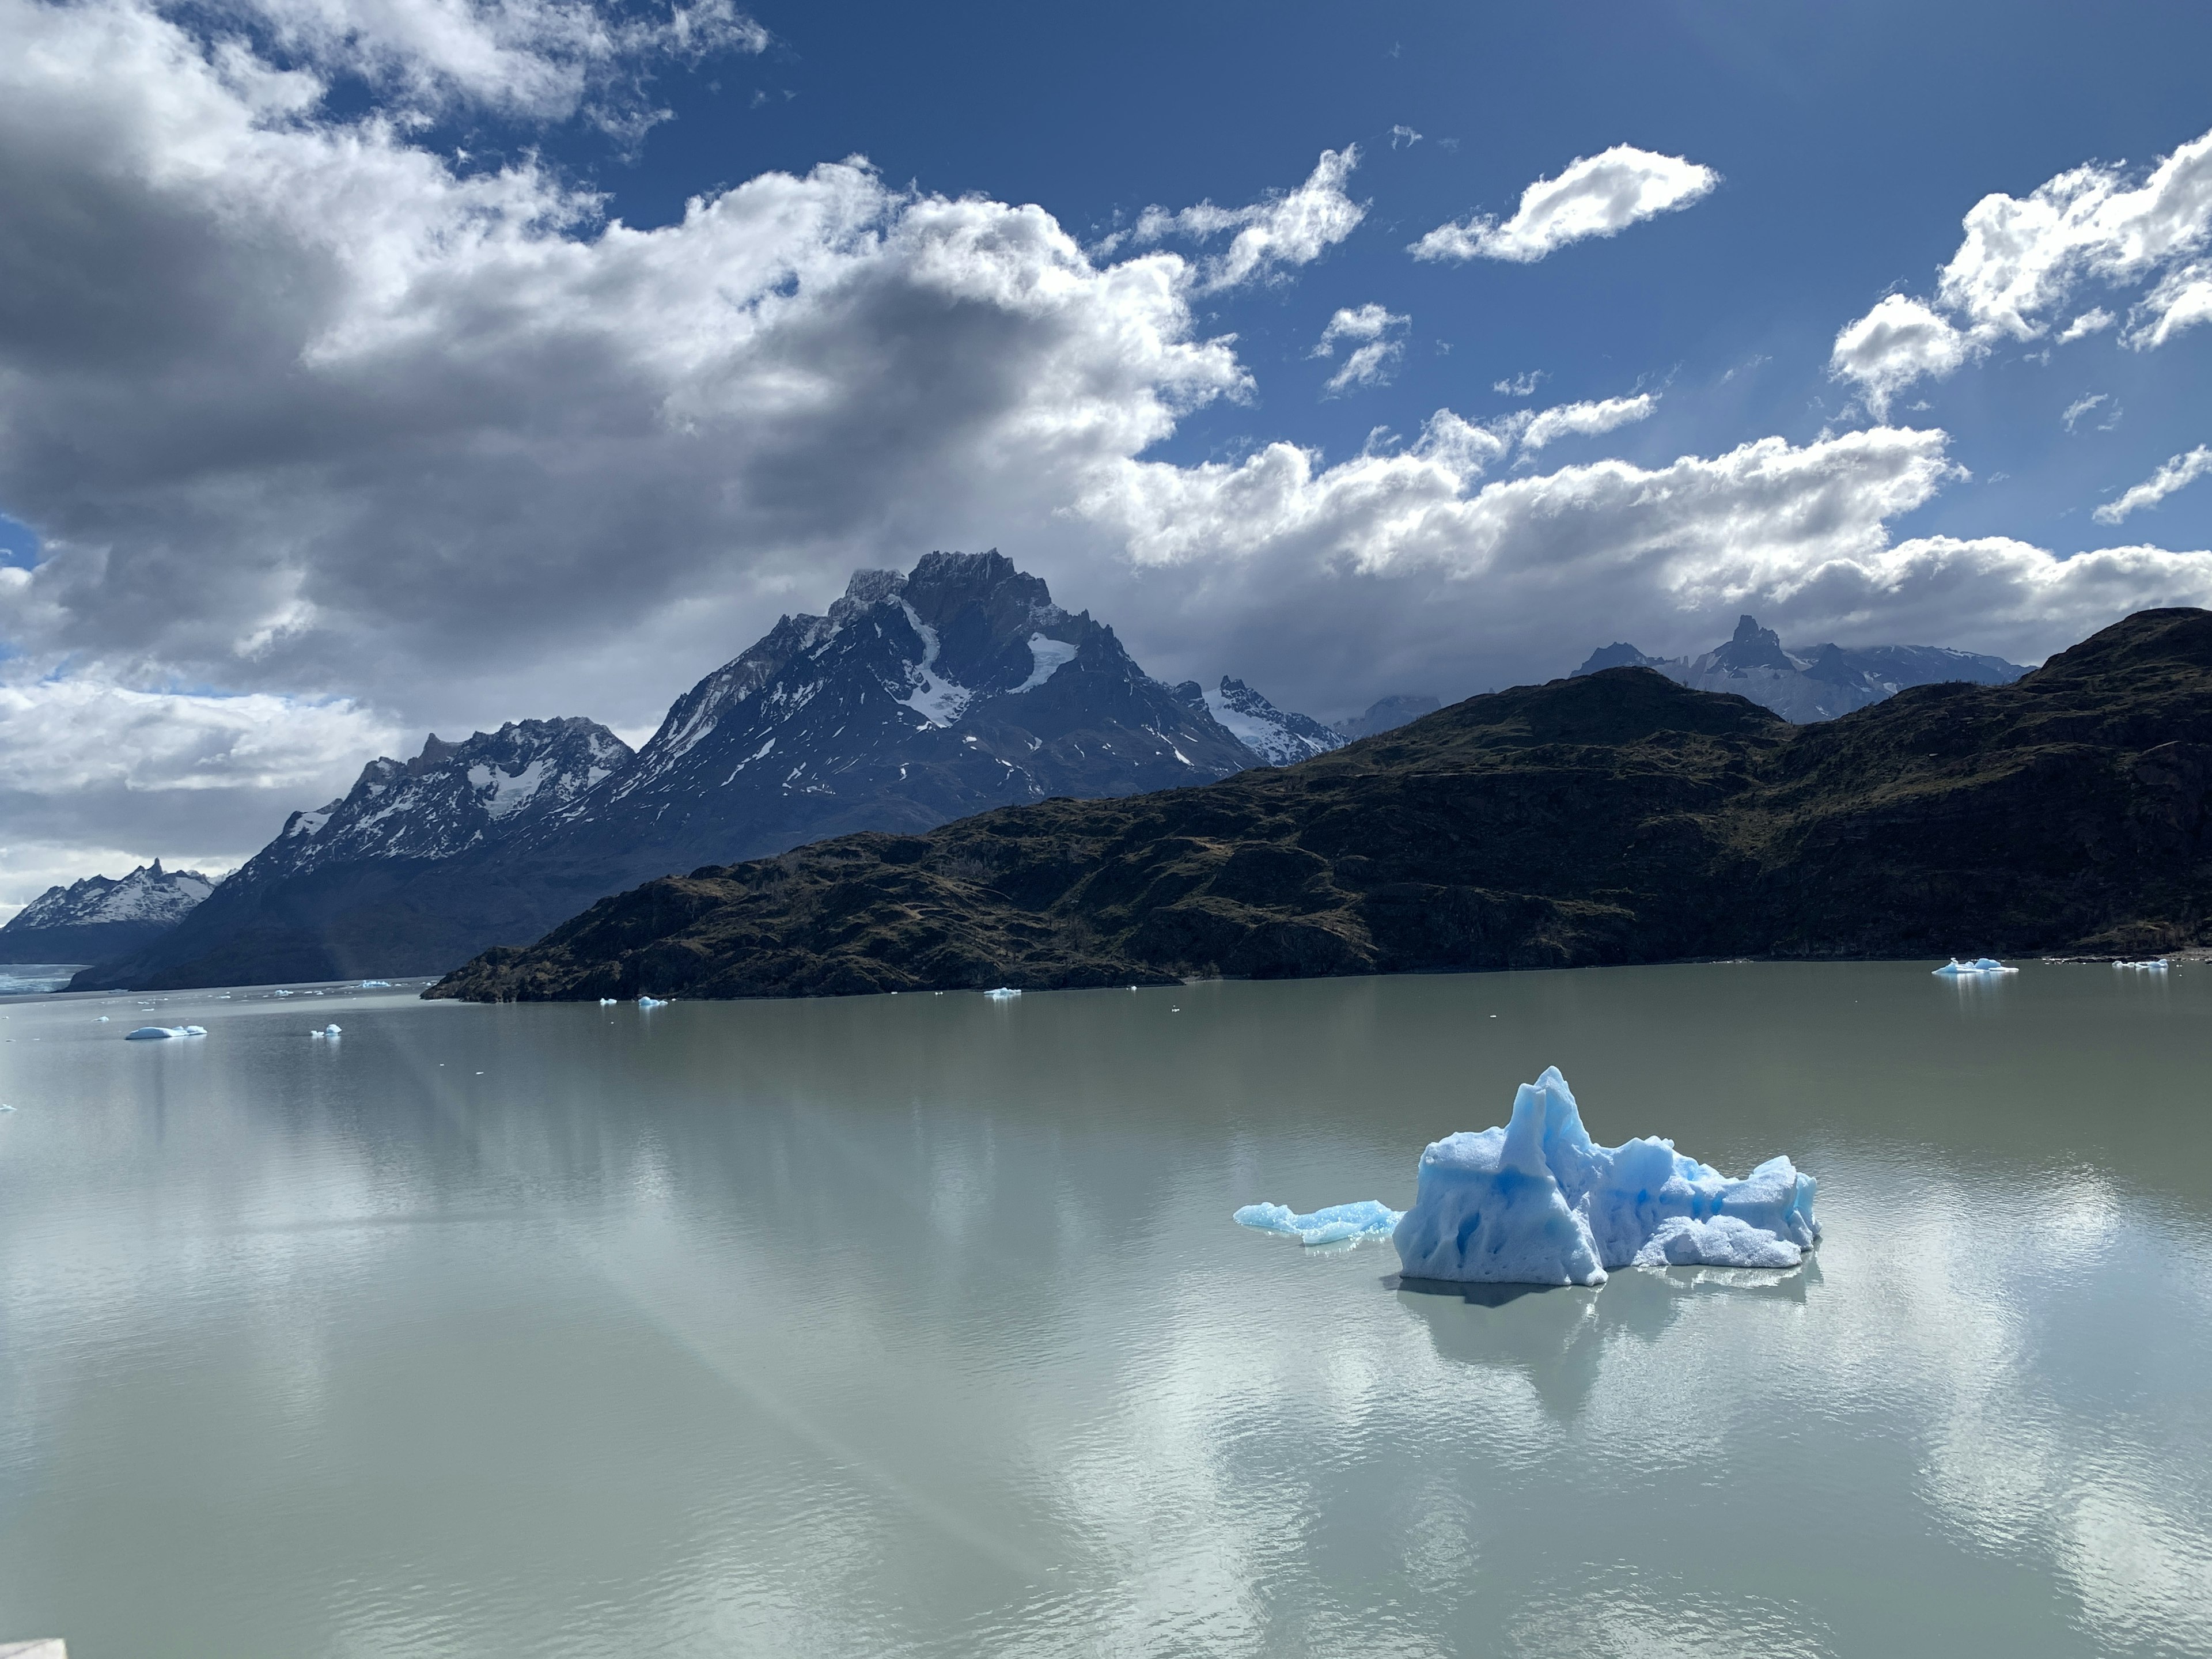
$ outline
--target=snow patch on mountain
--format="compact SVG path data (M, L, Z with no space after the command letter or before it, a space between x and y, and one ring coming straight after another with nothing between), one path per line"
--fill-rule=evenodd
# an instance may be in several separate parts
M1074 644L1050 638L1040 632L1032 634L1028 643L1034 661L1029 678L1010 689L1012 694L1024 693L1047 683L1058 670L1075 659L1079 649Z

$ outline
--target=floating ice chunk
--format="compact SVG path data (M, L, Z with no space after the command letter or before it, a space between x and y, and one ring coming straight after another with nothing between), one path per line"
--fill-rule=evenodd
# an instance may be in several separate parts
M287 989L276 989L274 994L277 997L289 997L295 994L293 991Z
M149 1025L137 1028L125 1034L125 1041L151 1041L205 1036L204 1028L194 1025L167 1027Z
M312 1037L320 1039L337 1039L342 1036L341 1027L333 1023L322 1029L311 1030L310 1034Z
M1634 1266L1656 1267L1679 1265L1784 1269L1802 1265L1802 1250L1797 1244L1753 1226L1737 1217L1724 1214L1703 1222L1679 1216L1663 1222L1632 1259Z
M599 1000L599 1006L617 1006L618 1000L611 997L604 997Z
M1236 1210L1232 1218L1238 1224L1298 1238L1305 1245L1316 1245L1388 1235L1397 1225L1404 1212L1394 1211L1376 1200L1364 1200L1328 1206L1307 1214L1295 1213L1285 1206L1273 1203L1250 1204Z
M1395 1230L1394 1239L1407 1276L1457 1281L1594 1285L1604 1283L1608 1270L1644 1262L1644 1252L1663 1235L1662 1262L1720 1266L1795 1265L1820 1235L1813 1208L1817 1183L1782 1157L1770 1160L1739 1181L1676 1152L1670 1141L1646 1137L1607 1148L1590 1140L1571 1091L1557 1068L1547 1068L1536 1082L1520 1087L1507 1126L1452 1135L1425 1148L1418 1166L1416 1201ZM1786 1259L1745 1233L1796 1251Z
M988 990L985 994L988 999L996 1001L1003 1001L1018 998L1022 995L1021 989L1002 987Z
M360 981L360 988L390 988L392 982L381 979L365 979Z
M106 1016L100 1016L97 1018L97 1023L110 1023L111 1017Z
M2138 961L2116 961L2113 964L2116 969L2127 969L2163 971L2169 969L2171 963L2165 958Z
M637 1000L637 1006L643 1010L665 1006L668 1000L654 998L648 994L641 994Z
M2019 969L2007 965L1993 958L1984 957L1968 963L1962 963L1954 958L1944 967L1932 971L1938 976L1958 977L1987 975L2018 973Z

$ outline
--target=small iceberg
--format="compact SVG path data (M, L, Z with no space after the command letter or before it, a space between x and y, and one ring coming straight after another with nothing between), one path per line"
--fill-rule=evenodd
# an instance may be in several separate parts
M1404 1215L1373 1200L1329 1206L1307 1214L1294 1213L1287 1206L1266 1202L1244 1206L1234 1212L1232 1220L1243 1226L1294 1237L1309 1246L1385 1236L1395 1228Z
M2116 969L2163 971L2170 968L2170 962L2165 958L2136 961L2115 961L2113 965Z
M1565 1080L1555 1066L1518 1090L1508 1125L1449 1136L1426 1147L1418 1166L1416 1202L1395 1228L1394 1241L1407 1277L1462 1282L1597 1285L1620 1267L1679 1266L1795 1267L1820 1235L1813 1208L1817 1182L1778 1156L1739 1181L1675 1152L1670 1140L1644 1137L1607 1148L1591 1141Z
M342 1035L342 1028L333 1023L322 1029L311 1030L310 1034L311 1037L320 1039L338 1039Z
M637 1000L637 1006L641 1009L651 1009L667 1006L667 1000L654 998L648 994L641 994Z
M988 990L985 994L987 999L995 1001L1003 1001L1016 999L1022 995L1022 992L1017 988L1002 987Z
M204 1028L196 1025L167 1027L149 1025L137 1028L125 1034L125 1041L149 1041L191 1037L204 1037L206 1034Z
M1961 977L1985 975L2013 974L2021 971L2015 967L2010 967L1993 958L1984 957L1970 963L1962 963L1954 958L1943 967L1932 971L1936 976Z
M364 979L359 982L359 988L391 988L392 981L381 979Z
M604 997L599 1000L599 1006L611 1006L617 1005L618 1000L611 997Z

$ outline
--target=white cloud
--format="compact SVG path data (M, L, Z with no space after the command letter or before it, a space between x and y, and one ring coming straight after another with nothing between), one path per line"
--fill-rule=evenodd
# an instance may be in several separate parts
M2062 424L2069 434L2075 430L2077 422L2081 417L2109 402L2110 394L2085 394L2069 405L2062 414Z
M1997 192L1986 197L1965 216L1962 244L1940 274L1934 306L1893 295L1839 334L1831 374L1857 383L1878 419L1893 393L1922 375L1942 379L2003 338L2023 342L2043 337L2084 283L2124 287L2156 276L2157 284L2131 309L2125 343L2138 349L2154 348L2196 323L2212 319L2212 266L2190 263L2212 237L2212 132L2162 158L2136 185L2119 168L2090 164L2058 174L2021 199ZM1846 342L1880 336L1883 310L1911 310L1923 337L1920 346L1899 337L1894 349L1846 349ZM2057 336L2069 343L2112 325L2113 316L2100 306L2075 318Z
M216 12L262 27L282 49L320 68L357 75L389 99L431 112L465 103L533 120L562 120L585 112L611 130L637 134L664 115L642 106L648 64L660 59L695 62L720 52L760 53L770 44L767 30L726 0L701 0L640 11L589 0L230 0Z
M1707 649L1738 612L1749 609L1792 639L1956 644L2033 660L2142 606L2212 601L2212 555L2133 548L2060 556L2006 538L1890 539L1886 521L1925 503L1953 477L1943 433L1878 428L1795 447L1777 437L1651 469L1607 459L1542 475L1482 483L1509 446L1498 434L1439 410L1415 444L1395 454L1364 453L1329 467L1296 446L1273 443L1239 463L1185 467L1129 459L1106 470L1079 509L1126 545L1154 588L1173 577L1179 604L1152 628L1191 656L1297 662L1306 674L1363 691L1395 686L1457 696L1493 679L1550 678L1606 638L1630 637L1648 650Z
M1549 377L1547 371L1539 369L1528 371L1493 382L1492 391L1509 397L1523 398L1533 395L1542 380Z
M1486 215L1437 227L1409 247L1416 258L1427 260L1484 258L1525 263L1539 260L1562 246L1589 237L1610 236L1640 220L1690 206L1717 187L1721 175L1708 167L1623 144L1591 157L1577 159L1555 178L1539 179L1524 191L1516 214L1502 223Z
M1972 349L1972 342L1923 301L1893 293L1880 301L1867 315L1845 326L1836 337L1830 363L1831 376L1855 381L1876 420L1886 419L1894 394L1923 376L1946 377L1964 362Z
M1408 149L1421 141L1423 135L1408 125L1399 124L1390 129L1391 147L1395 149L1403 147Z
M2128 343L2139 349L2161 347L2180 332L2200 323L2212 322L2212 263L2200 262L2176 269L2164 276L2135 309L2136 325L2128 337Z
M1310 356L1329 359L1340 342L1357 343L1338 371L1326 382L1328 392L1340 392L1353 386L1372 386L1386 383L1391 370L1402 353L1402 340L1389 337L1409 325L1408 315L1390 313L1380 304L1369 303L1357 307L1340 308L1334 313Z
M242 852L232 824L243 808L276 830L280 803L313 805L345 789L368 757L399 748L404 738L386 718L348 700L310 702L264 694L228 696L132 690L91 678L76 677L0 684L0 819L8 824L9 844L0 860L0 911L25 902L57 880L75 880L106 860L113 876L157 855L176 865L223 868Z
M2112 313L2097 307L2075 318L2057 337L2060 343L2070 343L2108 329L2118 320Z
M2099 507L2092 514L2096 522L2115 526L2137 510L2151 507L2212 471L2212 447L2199 446L2186 453L2173 456L2148 479L2134 486L2115 501Z
M1236 233L1225 252L1206 263L1199 282L1202 291L1218 291L1279 276L1285 267L1306 265L1348 237L1365 216L1366 204L1351 200L1344 185L1360 159L1358 147L1350 143L1340 151L1323 151L1311 175L1297 188L1243 208L1224 209L1206 201L1174 212L1158 206L1147 209L1132 230L1102 242L1097 252L1109 256L1125 244L1146 245L1175 236L1202 240L1228 230Z
M1601 434L1649 417L1656 410L1658 395L1646 393L1627 398L1577 403L1548 409L1534 415L1519 432L1519 441L1525 451L1538 451L1563 436Z

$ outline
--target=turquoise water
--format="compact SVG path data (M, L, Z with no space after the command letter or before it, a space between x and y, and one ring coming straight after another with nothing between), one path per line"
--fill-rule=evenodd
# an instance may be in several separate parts
M2212 1652L2212 971L2032 966L2003 983L1951 985L1912 965L1737 965L1032 994L608 1008L426 1006L401 993L36 999L1 1005L0 1637L64 1634L75 1659L131 1656L902 1654L2099 1655ZM1796 1274L1624 1272L1601 1290L1461 1297L1397 1288L1388 1244L1312 1251L1231 1224L1241 1203L1407 1202L1425 1141L1503 1120L1515 1085L1557 1062L1601 1140L1656 1132L1727 1170L1784 1151L1820 1178L1825 1243ZM143 1023L205 1024L204 1041L124 1043Z

